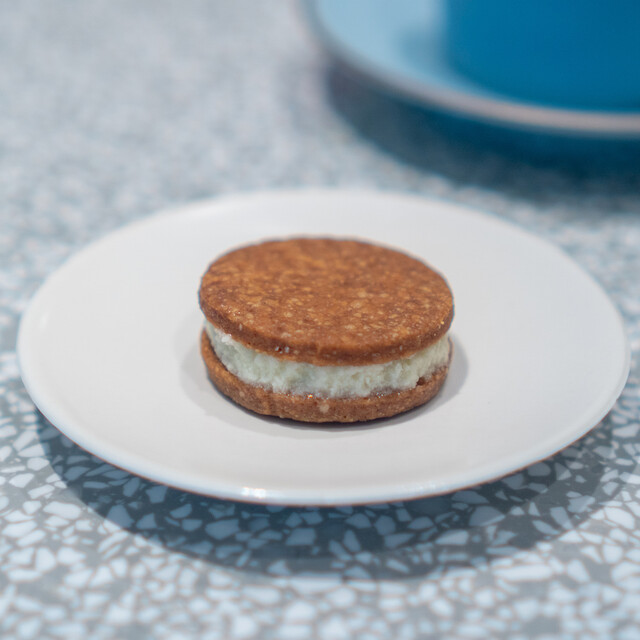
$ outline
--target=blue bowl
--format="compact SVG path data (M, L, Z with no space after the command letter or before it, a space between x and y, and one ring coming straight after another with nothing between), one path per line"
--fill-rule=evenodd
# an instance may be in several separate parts
M556 106L591 109L631 109L640 107L640 0L519 0L444 0L447 56L452 65L469 78L494 89L524 100Z

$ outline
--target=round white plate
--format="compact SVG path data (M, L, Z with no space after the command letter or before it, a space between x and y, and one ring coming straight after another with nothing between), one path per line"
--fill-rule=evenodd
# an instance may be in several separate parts
M311 25L329 51L350 68L382 87L417 103L475 120L521 129L540 130L551 133L627 140L640 138L640 109L614 111L578 110L521 101L478 84L459 73L448 64L442 42L442 22L438 0L313 0L307 0L306 5Z
M441 493L493 479L551 455L583 435L603 418L623 389L629 369L629 350L620 316L597 284L556 248L496 218L452 204L415 197L372 192L296 191L258 194L206 202L148 218L114 232L77 254L46 281L29 305L20 325L18 352L24 382L36 405L53 424L80 446L119 467L171 486L214 496L265 503L327 505L389 501ZM198 350L202 318L196 299L200 278L211 260L233 247L265 238L312 234L356 236L392 245L422 257L448 277L457 309L452 328L455 353L448 379L438 398L425 406L397 417L359 426L317 427L254 415L221 396L208 381Z

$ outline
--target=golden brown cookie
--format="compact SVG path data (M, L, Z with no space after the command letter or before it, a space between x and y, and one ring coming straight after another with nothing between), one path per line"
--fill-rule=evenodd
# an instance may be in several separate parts
M382 363L411 354L435 342L447 332L453 316L453 299L446 282L439 274L418 260L398 251L358 241L321 238L300 238L282 241L270 241L232 251L216 260L204 275L200 290L200 305L207 319L234 339L255 350L276 354L285 359L320 365L350 365Z
M215 342L215 335L203 333L202 352L211 379L221 391L243 406L260 413L313 422L351 422L393 415L424 403L433 397L444 381L448 367L448 350L441 349L453 317L453 299L447 283L438 273L419 260L393 249L358 241L327 238L295 238L269 241L231 251L214 261L203 276L199 294L200 305L210 326L235 347L250 349L245 355L265 354L281 363L305 363L316 371L320 368L362 367L407 361L440 344L440 360L419 380L415 374L412 388L379 388L365 396L355 396L350 390L305 392L297 388L290 392L269 383L253 383L238 364L225 359L220 342Z

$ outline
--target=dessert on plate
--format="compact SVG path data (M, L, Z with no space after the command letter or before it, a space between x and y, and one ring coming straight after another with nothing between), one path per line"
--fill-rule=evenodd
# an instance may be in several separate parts
M435 396L447 376L452 350L448 334L453 315L453 296L444 278L423 262L397 250L357 240L307 237L267 241L233 250L215 260L203 275L199 292L200 305L206 319L201 338L201 351L210 379L221 392L244 407L258 413L307 422L356 422L391 416L422 405Z

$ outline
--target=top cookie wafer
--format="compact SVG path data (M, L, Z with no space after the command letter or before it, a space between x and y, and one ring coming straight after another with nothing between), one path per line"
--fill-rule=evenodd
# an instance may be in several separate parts
M217 327L248 347L285 359L320 365L358 365L382 363L409 355L432 344L447 332L453 316L452 295L444 279L420 261L398 251L358 241L323 238L297 238L280 241L270 241L238 249L222 256L212 263L203 277L200 292L200 305L207 319Z

